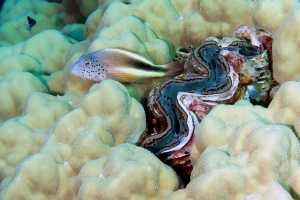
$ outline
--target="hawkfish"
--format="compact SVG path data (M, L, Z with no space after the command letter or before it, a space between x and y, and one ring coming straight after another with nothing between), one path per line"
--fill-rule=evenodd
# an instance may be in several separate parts
M184 68L183 67L184 63L180 60L161 65L155 65L149 60L135 53L120 49L112 48L106 48L81 56L78 61L71 66L70 70L71 74L82 78L87 79L94 81L100 82L107 79L112 79L121 82L143 82L148 79L168 76L172 77L179 74L183 73Z

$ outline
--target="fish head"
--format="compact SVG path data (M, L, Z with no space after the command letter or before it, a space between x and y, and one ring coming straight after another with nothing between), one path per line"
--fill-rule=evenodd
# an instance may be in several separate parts
M82 55L77 62L72 65L70 69L71 74L72 74L79 77L90 80L100 82L108 78L105 72L108 71L98 64L98 60L90 56L84 55Z

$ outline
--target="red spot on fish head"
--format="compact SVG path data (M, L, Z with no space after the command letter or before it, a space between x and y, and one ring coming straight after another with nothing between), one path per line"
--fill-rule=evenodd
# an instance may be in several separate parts
M89 66L91 63L91 61L89 60L87 60L83 62L84 67L85 66Z

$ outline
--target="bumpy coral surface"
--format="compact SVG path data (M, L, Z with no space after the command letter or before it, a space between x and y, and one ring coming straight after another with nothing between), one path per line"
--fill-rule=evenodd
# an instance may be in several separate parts
M0 199L184 199L292 199L299 199L300 190L299 181L299 140L300 126L299 117L300 87L298 82L284 82L297 80L299 76L298 60L299 56L299 1L241 0L222 1L218 0L130 0L126 1L110 0L101 1L65 0L32 0L28 1L6 0L0 15L0 146ZM176 173L147 150L133 145L146 128L145 113L140 103L135 99L141 100L152 85L128 84L123 85L115 81L108 80L99 84L73 76L69 72L70 66L76 62L81 55L109 47L120 48L135 52L157 64L164 64L173 60L176 56L176 49L180 47L188 49L190 45L197 46L209 36L223 37L232 35L237 28L242 25L254 26L270 31L274 38L272 57L275 79L282 85L268 109L240 102L233 106L220 105L213 109L195 131L195 142L192 151L192 163L194 167L191 177L191 182L184 189ZM38 21L31 32L27 31L25 25L27 15Z
M15 174L13 180L6 179L3 184L9 184L1 194L3 199L14 199L25 198L48 199L49 195L53 198L57 198L68 199L78 195L88 199L88 196L94 196L88 192L92 189L86 185L94 183L93 179L99 179L100 174L103 174L103 183L98 182L99 186L103 189L102 192L97 190L95 192L101 198L111 198L109 190L101 187L105 185L112 191L118 190L121 185L135 188L140 195L157 199L179 187L179 181L176 175L172 169L162 164L155 156L143 149L133 146L129 144L112 148L111 147L124 143L135 143L145 127L145 115L142 106L133 98L128 93L125 87L114 81L110 80L93 86L76 109L67 114L59 120L49 134L42 149L36 154L28 158ZM137 166L143 176L137 175L140 180L140 183L134 181L130 186L127 181L138 170L133 167ZM117 199L121 199L132 195L130 190L128 194L121 193L115 194ZM115 180L119 180L120 185L116 185ZM141 168L143 162L146 162L144 168L146 169ZM31 191L30 197L28 197L28 191ZM144 156L149 158L143 161ZM128 173L128 178L123 176ZM95 165L97 159L101 159ZM97 171L91 170L97 167ZM7 139L4 134L3 140ZM147 175L143 171L150 173ZM168 184L163 184L168 180ZM131 191L134 195L135 190ZM35 170L31 169L36 166ZM131 174L128 170L132 170Z

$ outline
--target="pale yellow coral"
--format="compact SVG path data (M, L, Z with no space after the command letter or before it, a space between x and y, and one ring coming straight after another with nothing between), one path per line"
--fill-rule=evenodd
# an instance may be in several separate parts
M0 147L1 151L0 156L0 179L1 181L7 177L12 176L16 168L20 163L31 155L37 153L43 145L47 136L48 131L53 127L58 118L70 111L72 107L66 100L38 92L33 92L26 98L25 109L20 117L11 119L1 124L0 129Z
M126 142L135 143L145 128L145 114L141 105L129 95L125 87L112 79L93 86L90 91L83 99L78 108L67 114L57 122L40 152L30 157L21 164L20 168L12 179L8 178L1 194L3 198L13 199L24 198L34 198L45 199L49 198L62 199L77 197L84 199L125 199L136 199L140 198L155 199L160 199L180 187L180 182L172 169L164 165L151 153L141 148L128 144L112 148L110 147Z
M257 29L258 28L259 28L270 31L275 32L283 21L287 13L292 6L294 4L298 1L296 0L256 0L254 5L253 14L253 21Z
M78 176L77 175L78 184L81 185L79 192L79 197L82 199L156 199L161 199L180 187L178 179L173 170L159 161L156 157L145 149L128 144L124 144L116 147L112 148L109 154L97 160L91 161L84 165ZM94 189L90 189L91 186Z
M283 83L290 80L297 80L300 75L299 60L300 47L299 49L300 41L299 37L300 27L296 24L300 23L300 3L295 3L290 10L286 16L286 17L274 35L273 52L274 74L275 79L280 83Z
M1 96L0 97L0 104L6 106L1 106L0 111L0 123L14 117L19 116L22 112L24 108L25 104L25 100L30 93L35 92L47 92L47 88L41 83L41 81L31 74L18 71L12 71L5 74L0 83Z
M2 150L0 154L0 177L1 181L7 177L12 176L18 164L33 154L38 152L43 145L48 132L59 118L70 111L85 93L71 93L67 96L60 96L55 94L65 94L66 76L69 71L65 70L64 75L62 69L65 63L73 53L69 50L74 41L62 35L57 31L46 31L39 34L27 41L13 46L0 48L0 75L1 79L0 83L1 93L0 98L1 104L0 113L2 123L0 127L0 146ZM34 46L35 42L41 46ZM79 50L75 45L75 50Z
M75 52L71 48L75 41L61 34L60 32L52 30L48 30L38 34L25 42L18 44L14 46L4 47L0 48L0 60L2 65L12 66L11 70L15 69L19 70L26 69L23 71L28 71L34 74L40 75L42 70L46 74L51 74L57 71L62 69L68 60ZM13 56L14 60L7 58ZM16 63L18 67L13 66ZM23 63L24 61L24 65L20 65ZM4 74L7 71L3 71Z
M66 91L66 86L67 82L66 77L68 73L68 69L63 69L66 64L68 67L73 63L66 63L73 56L75 52L81 51L87 48L83 42L80 46L73 40L63 35L57 31L49 30L36 35L25 42L23 42L13 46L5 47L0 48L0 77L2 77L8 72L15 70L19 70L31 73L45 85L50 93L64 94ZM26 80L21 81L22 77L18 80L23 82L25 87ZM85 92L81 97L87 92L90 86L85 91Z

